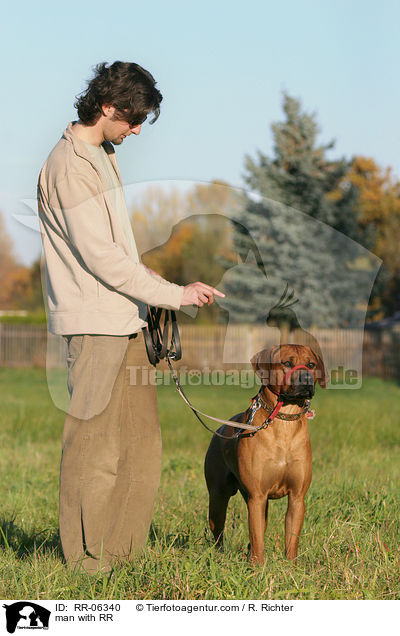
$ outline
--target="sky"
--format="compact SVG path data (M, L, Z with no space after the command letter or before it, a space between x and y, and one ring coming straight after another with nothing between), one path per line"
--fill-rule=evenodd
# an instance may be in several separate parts
M160 119L152 126L145 124L139 137L128 137L116 152L125 185L164 181L210 181L217 178L237 187L244 187L244 156L255 156L257 149L270 156L273 151L270 123L282 119L282 91L301 99L304 110L317 113L321 143L337 139L331 157L362 155L373 157L381 167L392 166L394 175L400 179L399 132L398 119L400 91L398 77L400 45L400 3L392 0L268 0L183 2L178 0L142 2L119 0L116 4L102 0L79 2L72 0L63 4L39 0L34 3L8 3L2 10L2 72L0 184L0 208L20 262L30 264L40 253L40 235L20 224L12 215L30 212L21 201L35 198L38 173L69 121L75 119L74 99L85 87L97 62L135 61L152 72L164 97Z

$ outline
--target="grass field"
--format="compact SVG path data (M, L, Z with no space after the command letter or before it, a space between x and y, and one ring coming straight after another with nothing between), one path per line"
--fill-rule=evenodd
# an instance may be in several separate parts
M248 537L246 508L239 495L232 499L228 513L225 553L217 553L213 548L207 528L207 493L203 475L203 459L210 438L181 400L172 386L159 387L160 416L163 435L163 473L148 546L136 560L117 571L112 579L71 573L64 565L59 544L57 515L60 442L64 415L53 406L48 393L44 371L36 369L20 370L0 369L1 441L0 599L132 599L262 599L394 599L400 597L400 528L399 515L400 451L400 386L375 379L365 379L362 391L318 391L313 403L318 417L309 423L313 453L313 480L306 499L306 516L301 538L297 568L285 559L283 529L286 499L271 502L269 524L266 536L266 561L264 567L252 568L246 559ZM188 387L188 393L197 407L224 419L243 409L255 391L233 387L200 387Z

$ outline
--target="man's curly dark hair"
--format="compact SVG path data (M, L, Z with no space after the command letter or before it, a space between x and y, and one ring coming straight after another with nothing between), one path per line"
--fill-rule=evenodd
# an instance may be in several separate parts
M77 97L75 104L80 121L85 125L95 125L102 113L102 105L112 105L116 110L114 119L127 121L132 127L141 124L151 112L155 115L150 123L154 123L159 115L162 96L159 90L155 87L156 83L152 75L136 63L116 61L112 64L102 63L95 66L95 75L88 83L87 89Z

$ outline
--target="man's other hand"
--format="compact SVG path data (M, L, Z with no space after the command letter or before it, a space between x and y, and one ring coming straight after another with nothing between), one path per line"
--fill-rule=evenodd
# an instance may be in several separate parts
M181 303L181 306L194 305L201 307L206 304L211 305L214 301L214 295L221 297L225 297L225 294L206 284L201 282L195 282L184 287L184 291Z

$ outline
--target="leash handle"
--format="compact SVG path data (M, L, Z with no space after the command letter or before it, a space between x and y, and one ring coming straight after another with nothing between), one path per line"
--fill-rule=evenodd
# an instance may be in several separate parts
M160 321L163 309L148 306L147 327L142 328L148 358L150 363L155 366L168 355L175 360L180 360L182 356L181 344L175 311L171 310L165 310L163 330L161 331ZM169 329L170 323L172 327L171 339L169 343Z

